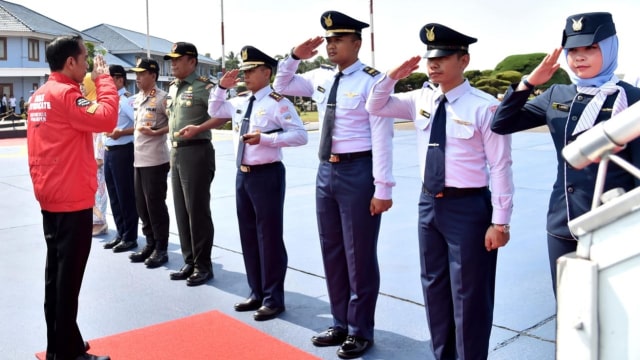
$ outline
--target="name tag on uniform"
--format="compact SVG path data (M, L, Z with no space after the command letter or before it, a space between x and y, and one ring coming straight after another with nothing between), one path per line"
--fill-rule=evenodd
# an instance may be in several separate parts
M430 113L422 109L420 111L420 115L423 116L428 119L430 118Z
M570 106L568 105L554 102L553 104L552 102L552 109L565 112L569 112L570 110Z

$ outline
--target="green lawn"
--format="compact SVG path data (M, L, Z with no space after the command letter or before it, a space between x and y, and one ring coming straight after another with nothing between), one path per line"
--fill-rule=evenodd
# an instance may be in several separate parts
M312 122L318 122L318 113L314 111L315 112L309 112L299 113L301 119L303 123Z

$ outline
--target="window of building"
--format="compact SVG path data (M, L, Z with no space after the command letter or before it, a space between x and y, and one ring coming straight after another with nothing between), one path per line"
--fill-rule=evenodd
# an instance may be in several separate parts
M5 37L0 37L0 60L7 60L7 38Z
M29 39L28 42L28 57L29 61L39 61L40 57L39 56L39 40L35 39Z

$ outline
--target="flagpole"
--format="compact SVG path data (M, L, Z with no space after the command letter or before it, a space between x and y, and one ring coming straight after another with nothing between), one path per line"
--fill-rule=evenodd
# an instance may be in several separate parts
M373 0L370 0L370 13L371 33L371 66L375 68L375 59L374 40L374 30L373 9Z
M226 74L225 63L225 49L224 28L224 11L223 4L224 0L220 0L221 2L221 33L222 49L221 64L221 68L222 74Z
M146 18L147 32L146 36L147 46L147 58L149 59L151 58L150 53L150 41L149 22L149 7L148 0L146 0Z

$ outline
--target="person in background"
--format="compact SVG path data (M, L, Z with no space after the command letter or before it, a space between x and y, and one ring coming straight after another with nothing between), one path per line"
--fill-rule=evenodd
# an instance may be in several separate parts
M316 182L316 210L320 241L333 322L328 329L312 337L311 342L317 346L338 346L337 355L342 358L361 357L374 343L374 318L380 283L377 246L382 213L392 206L391 192L395 184L392 174L392 152L393 120L369 114L364 107L370 88L380 76L380 72L362 63L358 58L362 42L362 29L370 26L335 10L321 14L320 23L326 31L326 50L330 61L338 66L334 69L323 67L301 74L296 74L299 62L317 55L317 49L325 40L321 37L312 38L293 48L290 55L280 62L273 86L276 91L285 95L311 97L318 103L319 120L322 133Z
M308 140L307 133L293 105L288 99L272 90L270 80L278 62L253 46L246 46L241 49L242 63L239 69L227 72L220 80L217 88L210 95L209 115L215 119L233 118L234 139L238 170L236 176L236 204L242 250L248 282L251 292L247 300L233 305L236 311L257 311L252 315L256 321L270 320L285 310L284 285L288 259L283 237L283 218L285 194L285 167L282 162L282 147L305 145ZM246 96L226 100L226 90L237 86L239 70L244 72L244 80L251 93Z
M93 133L111 131L116 125L118 113L118 94L103 57L95 57L92 76L96 84L98 97L95 103L83 97L79 85L83 80L88 68L88 54L82 38L77 35L57 37L46 47L46 59L51 71L49 78L30 98L27 131L27 144L30 174L36 199L40 204L43 220L43 228L47 249L45 273L45 295L44 308L47 327L47 360L109 360L109 356L98 356L87 353L85 344L77 324L78 298L91 246L92 211L96 186L96 164L93 153Z
M169 149L167 145L168 119L166 114L167 92L157 87L156 84L159 73L159 64L153 59L140 59L131 70L136 73L136 83L140 91L135 95L134 106L135 129L134 136L134 171L135 195L137 211L142 222L142 231L146 238L146 246L140 251L130 255L130 261L135 262L144 262L148 268L156 268L168 262L169 215L166 203L167 185L167 176L170 169L169 158Z
M11 94L9 99L9 103L10 111L15 114L16 112L17 101L14 95L15 94Z
M25 112L25 101L23 96L22 95L19 102L20 114L24 114Z
M179 271L170 273L170 280L186 280L187 286L197 286L205 284L214 277L211 256L214 232L210 206L210 188L215 172L215 152L211 144L211 131L187 132L183 129L189 125L200 125L210 120L208 113L208 99L213 84L207 76L197 76L198 53L195 45L185 42L173 43L171 52L164 56L164 60L171 60L172 72L176 79L171 83L167 100L170 138L172 147L170 154L172 191L174 198L175 213L184 265Z
M389 72L374 86L367 102L367 108L372 114L412 120L417 131L419 162L423 182L419 202L418 228L422 286L433 354L436 359L487 359L494 307L496 269L498 249L508 242L514 188L511 167L511 137L494 134L490 128L492 116L498 102L493 96L472 87L463 74L470 61L469 46L478 40L441 24L429 23L420 28L420 40L427 45L426 66L430 81L422 89L391 95L396 83L418 69L421 56L415 56Z
M509 88L493 119L492 130L500 134L509 134L547 124L556 150L557 175L550 198L547 216L547 238L549 261L554 294L557 286L556 262L558 258L565 254L576 251L578 238L569 230L568 222L589 211L592 203L599 164L595 163L581 169L575 169L566 162L562 155L562 149L595 124L607 120L640 99L640 89L618 79L615 74L618 57L618 38L611 13L595 12L572 15L567 18L563 33L561 47L555 49L527 76ZM640 185L640 181L616 164L609 163L604 184L604 191L619 187L628 191ZM572 85L555 84L534 99L527 100L534 88L547 82L560 67L558 60L563 53L566 58ZM618 155L636 166L640 166L640 139L636 139L627 145Z
M105 179L104 174L104 133L94 133L93 137L94 143L94 154L97 166L97 188L95 196L95 203L93 209L93 221L92 236L98 236L107 234L108 230L108 224L106 218L106 212L108 203L108 199ZM92 73L87 73L84 78L80 86L82 93L86 99L95 102L97 97L95 84L91 77Z
M117 253L126 251L137 247L138 227L138 216L137 212L134 185L134 155L133 136L134 126L133 109L129 99L130 95L125 88L126 80L126 73L123 67L119 65L111 65L109 70L118 90L120 97L118 123L115 129L105 134L105 147L104 166L105 178L111 209L116 227L117 234L115 238L104 245L104 249L111 249Z

